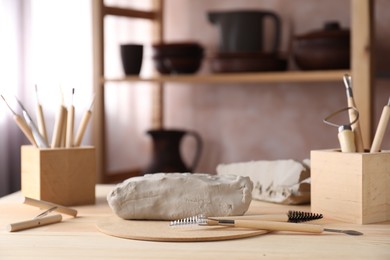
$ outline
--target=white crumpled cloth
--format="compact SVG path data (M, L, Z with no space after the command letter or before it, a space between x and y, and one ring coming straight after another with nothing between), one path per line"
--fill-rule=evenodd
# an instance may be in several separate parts
M300 162L291 159L289 160L280 160L266 161L262 160L227 164L221 164L217 166L217 175L233 175L248 176L254 184L252 195L252 199L284 204L305 204L310 202L310 175L309 160L305 160Z

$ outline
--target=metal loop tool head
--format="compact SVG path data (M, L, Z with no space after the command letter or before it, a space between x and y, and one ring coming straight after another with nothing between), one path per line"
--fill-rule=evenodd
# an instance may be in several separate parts
M347 107L336 111L325 117L323 121L324 123L337 128L340 130L348 129L352 128L350 127L357 122L359 118L359 113L357 109L353 107ZM344 112L349 110L353 110L355 114L356 115L354 120L351 122L346 123L348 124L344 124L340 125L335 123L331 121L330 120L336 116Z

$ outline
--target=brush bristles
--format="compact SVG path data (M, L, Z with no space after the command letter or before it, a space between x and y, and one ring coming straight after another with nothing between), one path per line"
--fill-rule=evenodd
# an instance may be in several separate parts
M323 215L321 214L313 213L309 212L293 211L289 211L287 215L288 215L288 221L290 222L297 223L309 221L323 218Z
M198 215L181 219L171 221L169 226L189 225L205 224L207 223L207 219L204 215L200 214Z

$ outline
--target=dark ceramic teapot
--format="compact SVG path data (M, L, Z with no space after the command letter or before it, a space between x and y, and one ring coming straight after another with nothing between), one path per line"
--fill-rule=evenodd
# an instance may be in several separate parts
M208 20L219 27L220 33L220 43L219 52L260 52L264 51L264 41L265 39L264 35L265 18L271 18L275 28L274 31L273 42L271 50L272 53L277 52L280 44L280 20L279 16L272 12L260 10L237 10L233 11L219 11L221 12L214 11L208 13Z
M152 161L148 167L144 171L144 173L157 173L162 172L166 173L181 172L192 172L197 165L200 158L202 147L202 142L201 137L197 133L192 131L178 130L177 129L171 130L164 130L150 130L146 132L152 137L153 144L153 148ZM191 136L196 140L196 149L192 163L189 167L184 163L180 152L181 142L184 136L188 135Z

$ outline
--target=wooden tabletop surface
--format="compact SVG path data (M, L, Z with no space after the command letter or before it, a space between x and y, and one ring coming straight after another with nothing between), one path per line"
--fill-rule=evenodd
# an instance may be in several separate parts
M135 259L258 259L264 257L279 259L283 258L306 259L390 259L390 222L365 225L359 225L339 222L326 218L316 222L329 228L346 229L351 229L363 232L364 236L353 236L331 233L314 234L287 232L272 232L254 237L222 241L206 242L158 242L124 239L107 235L97 230L96 222L113 214L106 201L106 196L113 186L109 185L98 185L96 189L97 200L95 205L73 207L78 210L78 218L72 218L63 214L63 222L32 229L16 232L8 232L5 227L7 224L30 219L42 211L34 207L22 204L23 195L19 192L0 198L0 259ZM277 214L284 213L291 209L297 210L310 211L310 206L287 206L256 201L252 201L248 214Z

